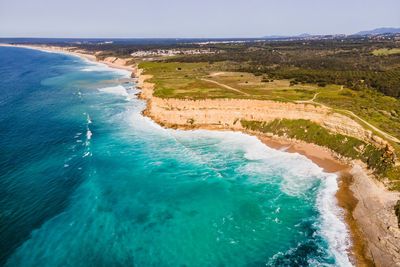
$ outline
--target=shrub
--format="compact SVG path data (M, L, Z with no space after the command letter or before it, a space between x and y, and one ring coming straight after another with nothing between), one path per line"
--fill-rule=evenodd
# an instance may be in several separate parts
M395 209L395 213L397 217L398 222L398 226L400 229L400 200L398 200L397 203L394 208Z

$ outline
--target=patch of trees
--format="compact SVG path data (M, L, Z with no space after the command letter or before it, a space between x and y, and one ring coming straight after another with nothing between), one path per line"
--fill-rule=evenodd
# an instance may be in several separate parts
M400 98L400 68L388 71L383 71L379 72L373 71L347 71L327 70L309 69L287 68L278 68L273 70L266 70L267 76L279 79L292 79L292 83L313 83L323 87L329 84L337 84L344 85L355 90L359 90L365 88L370 88L375 89L389 96Z
M332 83L346 86L356 90L364 88L369 88L377 90L387 95L400 98L400 54L382 57L374 56L371 52L377 48L397 46L393 41L375 41L359 39L343 40L334 40L298 41L284 42L270 42L235 44L214 44L212 48L218 50L218 54L190 55L167 60L169 61L190 62L218 62L227 61L232 62L232 71L238 70L277 79L292 79L292 84L301 83L315 83L322 87Z

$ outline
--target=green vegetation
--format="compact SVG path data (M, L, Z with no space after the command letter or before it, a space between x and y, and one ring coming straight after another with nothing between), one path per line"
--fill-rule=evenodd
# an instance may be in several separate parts
M207 98L239 98L244 96L239 92L229 90L216 84L201 80L201 77L207 76L210 66L206 63L187 63L185 64L179 63L142 62L139 67L144 69L144 73L147 74L153 75L153 78L149 81L155 84L154 95L159 97L172 98L202 99Z
M208 98L242 98L281 101L287 102L290 101L308 100L312 99L315 93L322 91L338 91L341 86L329 85L323 88L309 84L293 84L288 80L272 80L265 81L265 77L255 75L251 73L237 72L227 72L226 70L231 67L229 62L221 62L213 64L205 63L187 63L165 62L143 62L138 66L143 69L145 74L149 74L154 77L149 81L155 83L155 96L169 98L203 99Z
M285 79L268 79L264 76L257 76L251 73L241 72L214 72L208 78L218 82L240 90L251 96L247 98L253 98L267 100L281 101L285 102L290 101L304 101L312 99L315 94L324 91L336 91L340 89L340 86L334 85L328 85L323 88L315 84L311 84L293 83L292 81Z
M198 99L213 98L244 98L287 102L312 100L315 95L314 102L324 104L337 110L348 110L359 116L380 129L400 139L400 100L395 98L386 96L371 89L353 90L336 85L329 84L321 87L314 84L293 83L288 80L277 80L267 79L263 76L257 76L251 73L225 71L231 67L231 62L222 62L211 64L207 63L143 62L139 66L144 69L145 73L153 75L151 82L155 83L155 95L159 97L172 98ZM393 144L396 148L400 145Z
M398 225L400 229L400 200L398 200L396 205L395 206L395 213L398 219Z
M233 69L265 76L271 79L291 79L297 82L318 84L322 86L329 84L339 84L357 90L368 88L379 91L389 96L400 97L400 53L394 53L400 49L395 41L375 41L355 39L347 39L345 40L324 40L280 42L271 42L224 44L215 44L209 47L220 52L212 55L189 55L167 60L177 62L219 62L230 61L235 62ZM371 51L379 51L388 55L384 58L375 56Z
M400 54L400 48L391 48L393 49L385 48L380 48L382 49L377 49L373 51L372 52L373 55L378 56L384 56L396 54Z
M285 67L281 67L276 69L267 71L268 75L276 79L293 79L297 82L308 83L314 83L323 85L326 84L342 84L355 90L359 90L371 88L379 91L387 95L395 97L400 97L400 92L399 88L400 80L400 68L397 68L385 71L355 70L357 71L349 70L314 69L312 69Z
M150 82L155 83L155 95L160 97L173 98L199 99L210 98L242 98L279 101L285 102L310 100L318 93L314 101L338 109L349 110L384 131L400 139L400 100L395 98L386 96L372 89L352 90L347 88L341 89L341 86L329 84L323 87L311 84L297 83L292 83L288 80L276 80L268 79L267 83L265 76L257 76L251 73L225 71L231 67L230 62L221 62L213 64L205 63L149 62L141 62L140 67L144 69L146 74L154 75ZM231 89L227 88L221 85L229 86Z
M216 98L236 98L265 99L279 101L290 101L309 100L316 96L314 102L330 106L336 111L341 113L345 110L351 111L372 124L396 137L400 137L400 100L386 96L379 92L368 89L356 91L336 85L328 85L321 87L316 85L299 83L292 83L288 80L277 80L267 79L263 76L257 76L251 73L226 71L231 67L229 62L221 62L210 64L205 62L197 63L163 62L141 62L140 67L144 69L146 74L154 75L150 82L155 83L155 95L160 97L193 99ZM363 160L379 177L388 177L391 181L392 188L400 188L400 168L394 168L392 158L385 154L387 150L379 150L372 145L351 137L330 133L325 128L304 120L292 121L283 120L268 124L260 122L242 122L244 127L282 135L286 134L290 137L327 147L346 157ZM392 144L399 152L399 144Z
M386 96L378 92L368 89L357 91L348 89L344 89L339 91L322 91L316 98L315 102L323 103L333 108L348 110L353 112L370 123L382 130L389 133L395 137L400 138L400 100L395 98Z
M329 132L328 130L319 125L308 120L291 120L284 119L280 120L275 120L269 123L256 121L250 121L242 120L241 123L246 129L267 133L272 133L278 135L296 139L326 147L348 158L361 160L367 164L376 173L378 177L385 177L389 178L393 189L400 189L400 168L394 166L393 156L385 149L379 149L372 145L352 137Z
M74 46L94 53L100 51L95 55L99 58L110 56L126 58L131 57L131 53L139 51L156 51L160 49L204 49L214 52L210 54L197 54L178 55L174 57L154 57L153 60L175 62L202 63L231 62L226 70L246 72L264 76L264 81L274 79L290 79L296 82L318 84L322 86L330 84L338 84L357 90L366 88L379 91L389 96L400 97L400 49L399 44L394 38L378 39L346 37L346 38L321 40L263 41L246 40L246 42L230 43L197 43L191 39L186 41L162 40L156 40L144 42L139 40L123 41L116 41L110 44L91 42L85 42ZM67 46L72 44L60 43L59 46ZM385 55L384 57L375 55Z

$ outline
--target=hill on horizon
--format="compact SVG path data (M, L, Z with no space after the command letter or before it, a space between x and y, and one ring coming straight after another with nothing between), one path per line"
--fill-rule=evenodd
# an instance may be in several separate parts
M361 31L354 34L355 35L376 35L380 34L395 33L400 33L400 28L388 27L380 27L382 28L378 28L371 30Z

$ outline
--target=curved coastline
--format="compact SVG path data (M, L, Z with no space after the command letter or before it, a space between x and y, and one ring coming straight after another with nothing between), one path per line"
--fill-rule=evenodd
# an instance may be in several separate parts
M383 185L376 181L361 162L346 162L338 158L338 156L325 148L315 145L274 136L267 136L259 133L245 132L248 134L257 136L264 144L272 148L285 151L291 153L298 153L305 156L329 173L335 173L339 174L340 178L338 182L339 188L336 194L339 206L345 209L345 220L351 232L352 250L347 252L355 265L371 266L375 264L379 266L387 266L397 258L395 257L390 257L390 253L384 253L388 243L376 242L379 237L391 230L379 221L379 216L372 216L366 221L361 217L367 217L372 204L373 210L384 209L388 214L387 205L396 194L385 189ZM59 47L31 46L22 45L17 47L36 49L51 52L64 53L77 56L92 61L105 64L111 67L131 71L139 81L139 86L142 90L141 96L148 104L144 114L163 126L162 122L155 120L149 110L149 95L147 91L151 86L145 81L148 77L141 75L141 71L135 65L127 66L103 60L98 62L95 56L81 52L72 52ZM213 130L225 130L209 125L205 125L199 128ZM195 128L190 125L180 126L174 126L172 127L186 130ZM365 195L369 189L371 196ZM378 201L374 204L378 197L383 201ZM390 219L390 213L385 216ZM170 127L173 125L163 125ZM385 194L381 198L380 194ZM374 233L367 232L367 230Z
M213 123L209 124L203 122L196 125L189 122L177 123L182 121L182 117L177 120L182 114L181 106L187 106L188 110L192 108L201 114L206 119L209 115L203 102L201 108L190 106L186 100L173 99L164 103L160 98L153 96L154 84L146 81L152 76L143 74L143 70L136 68L135 75L138 79L138 86L141 90L141 98L147 101L147 106L143 113L157 123L165 127L185 130L196 129L205 129L222 131L227 130L239 131L256 136L266 145L273 148L283 150L290 153L298 153L304 155L326 171L339 174L339 188L336 194L338 205L345 209L344 218L351 232L352 248L348 254L354 264L358 266L400 266L400 230L397 226L397 221L393 207L400 196L399 192L389 191L373 174L363 162L346 158L327 148L313 144L280 136L269 135L244 129L234 129L231 124L222 120L218 125ZM229 122L236 121L235 117L228 117ZM165 113L172 113L170 122ZM227 98L226 103L234 106L236 102L231 104ZM218 107L212 106L211 111L215 111ZM195 101L191 101L196 105Z

